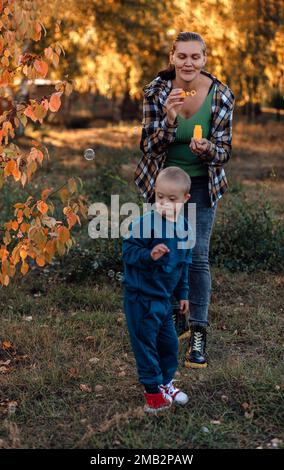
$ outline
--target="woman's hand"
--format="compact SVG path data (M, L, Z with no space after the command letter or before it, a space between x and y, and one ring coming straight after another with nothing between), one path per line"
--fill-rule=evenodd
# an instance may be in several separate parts
M166 100L165 105L167 117L169 124L173 124L175 120L177 115L182 107L185 99L181 94L183 90L180 88L176 88L172 89Z
M199 139L194 139L192 136L189 146L192 152L198 155L208 152L211 146L211 141L210 141L205 138Z
M188 312L189 308L189 301L187 300L181 300L179 302L181 314L182 313L184 314Z

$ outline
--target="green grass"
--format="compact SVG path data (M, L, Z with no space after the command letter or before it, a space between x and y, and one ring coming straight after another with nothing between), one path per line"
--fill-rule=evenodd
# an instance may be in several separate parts
M21 447L38 448L146 448L232 448L266 446L275 437L283 439L282 423L284 418L283 389L283 353L282 349L283 321L279 303L284 288L279 286L280 278L274 275L267 276L261 273L253 275L225 273L217 269L213 269L213 296L210 313L211 323L208 329L208 349L210 366L204 371L190 371L184 368L182 359L187 346L183 342L180 349L180 365L177 377L178 383L190 396L189 404L184 408L175 407L161 417L148 417L142 412L143 400L142 388L137 382L135 364L130 345L122 308L122 292L119 283L108 284L107 279L100 278L97 283L83 282L79 285L58 284L55 276L45 288L45 293L37 298L27 290L34 283L39 285L44 276L41 270L35 269L19 285L16 293L11 285L2 294L1 337L14 343L19 354L28 356L24 361L12 360L11 372L1 376L0 402L17 401L16 413L9 415L2 405L0 428L0 438L4 447L12 446L10 422L16 423ZM80 384L86 385L92 391L81 391ZM268 291L270 306L264 308ZM26 315L33 316L31 321L24 320Z

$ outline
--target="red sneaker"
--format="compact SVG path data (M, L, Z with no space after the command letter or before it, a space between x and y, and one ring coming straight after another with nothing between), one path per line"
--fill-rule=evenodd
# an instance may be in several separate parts
M179 389L177 388L173 385L173 381L172 380L169 384L165 385L160 385L160 389L165 391L165 393L171 397L174 403L181 405L185 405L188 401L189 399L187 395Z
M144 407L144 411L148 413L155 413L169 408L172 404L172 398L163 390L160 391L162 392L152 394L144 392L146 403Z

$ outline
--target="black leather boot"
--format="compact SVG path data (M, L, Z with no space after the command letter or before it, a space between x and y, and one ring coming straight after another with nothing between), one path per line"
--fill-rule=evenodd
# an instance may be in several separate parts
M190 325L190 334L189 349L185 357L185 361L184 365L188 368L203 368L207 367L207 362L205 357L206 341L206 328L202 326L198 325Z

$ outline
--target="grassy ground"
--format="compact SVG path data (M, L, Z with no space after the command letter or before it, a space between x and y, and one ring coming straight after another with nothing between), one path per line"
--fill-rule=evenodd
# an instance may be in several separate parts
M0 448L11 448L247 448L283 446L284 391L283 374L283 315L284 275L260 271L253 273L232 273L212 266L213 288L208 335L209 368L202 371L189 371L182 366L186 343L182 343L177 382L190 396L190 403L184 408L173 408L164 416L152 417L144 415L142 388L137 382L134 360L129 343L122 307L122 293L120 281L110 275L109 267L120 270L119 259L112 266L105 263L98 273L91 267L94 259L110 248L88 238L86 222L77 234L78 251L65 257L62 262L43 269L34 268L23 278L18 276L9 287L1 289L0 340L6 342L6 349L0 350ZM132 170L139 155L138 143L139 133L124 124L114 127L101 127L77 131L47 130L43 137L50 148L52 160L36 177L31 191L35 193L44 185L58 187L70 175L80 175L91 203L97 200L109 202L111 194L119 193L122 201L137 199L132 179ZM260 188L268 191L277 207L283 203L281 125L272 123L246 126L240 122L235 125L234 157L228 167L229 178L233 184L242 184L250 197L256 199ZM94 147L98 156L92 163L84 160L83 153L86 147ZM9 203L18 195L11 185L3 193ZM118 257L115 244L112 258ZM24 138L22 144L29 144Z

